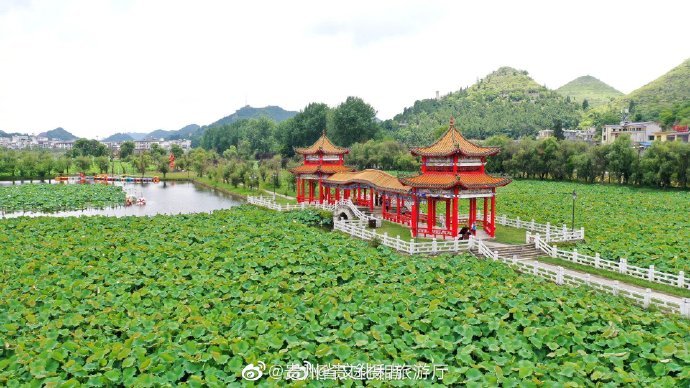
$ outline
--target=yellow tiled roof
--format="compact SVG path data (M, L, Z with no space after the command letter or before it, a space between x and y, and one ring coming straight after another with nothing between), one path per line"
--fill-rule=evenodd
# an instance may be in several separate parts
M302 148L298 147L294 148L295 152L299 154L314 154L320 152L326 154L334 154L338 155L341 154L345 154L350 151L346 148L336 146L329 140L324 131L321 137L313 144L311 146Z
M424 173L419 175L400 179L403 184L417 188L437 188L446 189L458 186L468 189L487 188L499 187L504 186L510 183L512 179L491 176L484 173L461 173L456 175L451 173Z
M412 154L423 156L449 156L457 153L469 156L487 156L496 154L501 150L497 147L483 147L475 144L465 139L455 127L454 118L451 117L449 128L440 139L430 146L426 147L420 147L411 149Z
M389 191L401 193L409 193L410 187L402 184L398 178L383 171L371 169L361 171L355 172L340 172L333 175L324 181L325 183L340 184L360 183L368 185L382 191Z

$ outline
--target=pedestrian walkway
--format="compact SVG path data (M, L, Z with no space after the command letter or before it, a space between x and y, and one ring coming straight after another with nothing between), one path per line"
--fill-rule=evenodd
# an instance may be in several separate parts
M479 240L475 240L470 246L470 251L476 256L503 262L520 272L546 278L560 285L587 286L607 293L626 298L646 308L652 306L668 312L679 314L686 317L690 317L690 299L667 294L662 292L634 285L605 277L567 268L553 264L542 262L531 257L520 257L516 254L510 255L503 255L499 252L515 252L510 250L511 245ZM512 247L520 247L518 244Z

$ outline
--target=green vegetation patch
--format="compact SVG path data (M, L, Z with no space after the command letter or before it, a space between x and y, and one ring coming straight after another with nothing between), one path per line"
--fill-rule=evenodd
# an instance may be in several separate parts
M534 277L517 274L504 265L467 256L413 257L399 255L385 247L371 248L365 242L300 224L298 216L245 206L209 214L146 217L30 218L4 220L0 230L0 385L79 383L90 385L241 385L240 373L247 364L261 361L270 366L305 361L320 363L446 364L448 370L440 384L508 385L623 384L681 386L690 383L690 325L686 320L640 309L623 300L582 288L560 287Z
M102 208L124 204L125 196L123 189L119 186L96 184L22 184L9 186L0 186L0 209L5 212L29 211L50 212L65 210L74 210L88 208Z
M690 197L688 191L649 189L610 185L539 181L516 181L499 190L498 213L542 223L551 222L560 227L565 222L570 229L572 214L572 191L577 191L575 228L585 227L586 242L577 244L578 252L592 255L598 251L602 258L613 260L626 257L631 264L644 267L654 265L657 270L674 272L683 271L690 274L690 251L687 246L690 239L690 218L688 212Z

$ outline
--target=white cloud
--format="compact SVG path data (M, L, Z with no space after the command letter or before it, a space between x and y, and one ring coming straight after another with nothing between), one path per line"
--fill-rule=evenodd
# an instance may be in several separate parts
M649 3L577 1L565 2L534 2L486 1L470 3L437 1L259 2L131 0L127 1L83 0L13 0L0 6L0 130L38 132L61 126L81 136L104 136L117 131L148 131L159 128L176 129L190 123L207 124L238 109L247 102L253 106L278 105L297 111L313 100L336 105L352 94L362 97L379 111L379 117L389 118L417 99L431 97L436 90L446 93L468 85L503 64L527 70L539 82L555 88L580 75L592 74L626 93L649 82L690 56L683 23L665 22L671 8L676 16L689 13L686 3L661 1Z

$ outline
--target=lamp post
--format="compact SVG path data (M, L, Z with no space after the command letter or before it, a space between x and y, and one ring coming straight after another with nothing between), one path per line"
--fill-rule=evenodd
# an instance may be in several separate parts
M577 198L577 194L575 190L573 190L572 195L573 202L572 211L572 219L571 230L574 231L575 212L575 201Z

